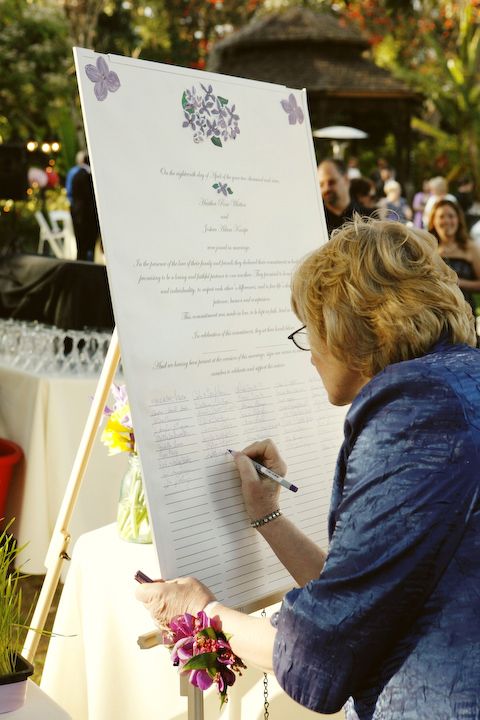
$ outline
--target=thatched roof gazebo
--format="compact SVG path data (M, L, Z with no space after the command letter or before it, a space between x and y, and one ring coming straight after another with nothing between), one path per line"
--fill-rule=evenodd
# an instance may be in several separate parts
M293 7L251 21L248 25L216 44L209 59L208 70L236 76L282 84L295 88L306 88L307 92L312 129L328 125L347 125L357 127L367 132L369 136L368 146L374 149L379 146L388 133L393 133L396 139L397 151L396 165L400 179L407 178L410 140L410 120L414 108L421 99L406 86L367 57L369 44L358 29L347 23L334 11L314 11L304 7Z

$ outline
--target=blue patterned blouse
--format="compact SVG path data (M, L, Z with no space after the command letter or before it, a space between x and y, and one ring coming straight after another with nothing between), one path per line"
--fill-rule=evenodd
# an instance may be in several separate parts
M329 522L330 544L327 561L319 578L288 593L274 622L278 628L274 651L274 672L285 691L302 705L324 714L337 711L348 701L347 717L363 720L480 720L480 350L441 341L424 357L391 365L372 379L355 398L345 420L345 438L337 463Z

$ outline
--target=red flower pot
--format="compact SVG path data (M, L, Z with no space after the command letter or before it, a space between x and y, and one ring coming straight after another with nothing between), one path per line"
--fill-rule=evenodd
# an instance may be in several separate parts
M23 450L16 444L8 440L0 438L0 519L5 517L5 509L9 486L15 466L20 462L23 457Z

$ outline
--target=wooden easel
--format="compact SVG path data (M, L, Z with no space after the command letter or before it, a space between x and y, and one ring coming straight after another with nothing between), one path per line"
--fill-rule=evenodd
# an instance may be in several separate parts
M35 608L30 625L32 629L28 631L23 648L22 654L29 662L33 662L54 596L59 582L64 561L70 559L68 552L70 540L69 526L92 451L93 446L108 398L110 390L120 359L120 353L117 330L114 328L109 347L92 402L91 406L65 491L45 560L47 571ZM188 683L185 677L180 677L180 694L187 697L188 720L204 720L203 692Z

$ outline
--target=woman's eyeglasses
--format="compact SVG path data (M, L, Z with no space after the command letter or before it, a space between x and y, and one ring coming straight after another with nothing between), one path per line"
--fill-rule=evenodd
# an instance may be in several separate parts
M310 351L310 346L306 326L302 326L302 327L290 334L288 337L289 340L292 340L296 347L302 350L306 351Z

